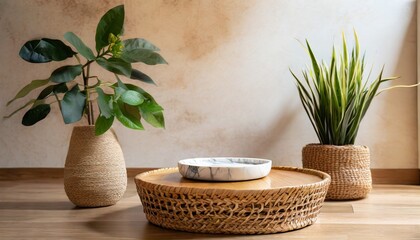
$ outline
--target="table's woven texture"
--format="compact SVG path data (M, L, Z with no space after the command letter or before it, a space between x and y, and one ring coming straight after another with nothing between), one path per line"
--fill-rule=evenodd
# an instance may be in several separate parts
M312 184L263 190L238 190L216 189L203 189L167 186L155 184L141 180L143 175L174 171L171 169L162 169L148 172L138 175L135 179L138 193L140 197L146 217L152 223L166 228L185 231L207 233L244 234L259 234L283 232L305 227L315 222L326 195L330 181L330 177L324 173L312 170L287 167L274 167L273 170L280 170L295 171L318 176L323 180Z

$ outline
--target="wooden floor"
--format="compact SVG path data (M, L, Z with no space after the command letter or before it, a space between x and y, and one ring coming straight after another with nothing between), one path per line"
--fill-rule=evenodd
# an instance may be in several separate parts
M231 235L211 235L188 233L163 229L148 223L143 213L132 179L129 179L129 186L124 198L117 205L103 208L83 209L76 208L68 201L63 189L63 179L41 179L39 180L0 181L0 239L164 239L298 239L329 239L333 240L350 239L420 239L420 186L406 186L376 185L367 199L356 201L326 202L315 224L300 230L280 234L239 236Z

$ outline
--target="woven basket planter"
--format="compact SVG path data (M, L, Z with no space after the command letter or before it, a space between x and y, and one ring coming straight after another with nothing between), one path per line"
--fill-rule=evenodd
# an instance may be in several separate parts
M70 201L80 207L99 207L113 205L120 200L125 192L127 184L127 177L125 163L122 151L118 141L113 131L109 131L99 136L95 136L94 130L94 126L78 126L73 129L64 170L64 183L65 191Z
M333 200L348 200L365 198L372 188L372 182L370 168L370 155L368 147L364 146L350 145L342 146L310 144L303 148L302 153L302 157L303 167L323 171L331 176L331 183L326 198Z
M262 234L284 232L299 229L314 223L323 204L330 181L330 177L325 173L313 170L287 167L273 167L271 171L294 171L319 178L319 182L268 189L252 189L248 190L242 189L231 189L211 187L211 183L205 181L200 183L210 184L209 188L185 187L185 185L175 186L170 175L174 173L179 174L177 168L161 169L140 174L135 177L137 190L142 203L144 212L148 220L152 223L165 228L190 232L234 234ZM144 179L156 179L157 174L162 177L164 183L156 183L150 182Z

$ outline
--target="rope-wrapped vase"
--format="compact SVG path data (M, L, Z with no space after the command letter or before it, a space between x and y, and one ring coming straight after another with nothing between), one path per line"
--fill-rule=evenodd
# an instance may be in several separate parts
M94 126L77 126L73 129L64 170L64 181L65 191L71 202L80 207L99 207L113 205L120 200L125 192L127 184L127 174L122 150L114 132L111 130L99 136L95 136Z
M364 146L353 145L337 146L331 145L309 144L304 147L302 151L302 157L303 167L322 171L329 174L331 177L331 183L326 198L333 200L348 200L365 198L372 188L372 182L370 168L370 155L368 147Z

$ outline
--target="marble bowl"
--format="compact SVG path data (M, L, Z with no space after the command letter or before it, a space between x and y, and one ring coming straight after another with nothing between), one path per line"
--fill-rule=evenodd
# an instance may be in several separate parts
M182 176L186 178L209 181L240 181L256 179L264 177L268 175L271 169L272 164L272 160L253 158L217 157L219 158L195 158L180 160L178 163L178 169Z

